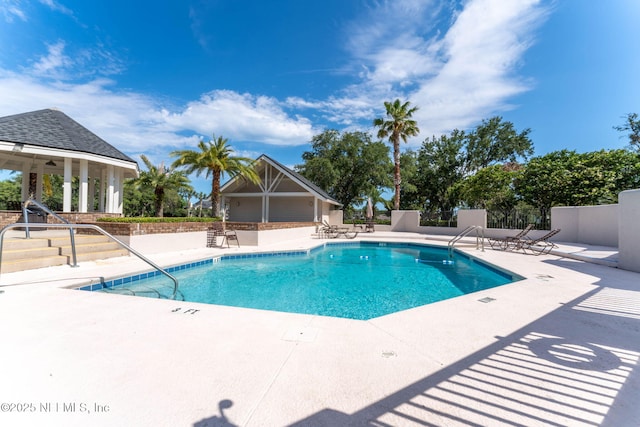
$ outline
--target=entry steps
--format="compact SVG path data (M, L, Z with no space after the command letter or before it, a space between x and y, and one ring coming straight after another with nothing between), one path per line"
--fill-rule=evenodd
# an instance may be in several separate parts
M31 231L31 239L17 237L9 238L4 241L2 257L2 273L7 273L68 264L72 264L72 250L69 236L51 237L37 237L38 232ZM89 261L129 255L129 251L125 249L105 236L76 234L74 237L76 245L77 261Z

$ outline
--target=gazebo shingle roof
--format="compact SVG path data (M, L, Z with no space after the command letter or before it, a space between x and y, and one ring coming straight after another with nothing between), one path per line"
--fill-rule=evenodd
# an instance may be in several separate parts
M60 111L51 109L46 109L13 115L0 118L0 141L30 145L89 153L135 163L135 161Z

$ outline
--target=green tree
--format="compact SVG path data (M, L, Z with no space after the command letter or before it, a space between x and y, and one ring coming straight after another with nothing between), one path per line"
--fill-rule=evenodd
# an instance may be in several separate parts
M327 130L322 133L313 137L311 142L312 150L301 154L304 163L295 167L296 171L324 190L343 205L345 210L349 210L377 190L390 184L389 173L391 166L388 147L383 142L372 142L370 135L362 132L349 132L341 133L336 130Z
M525 159L533 153L533 148L532 143L528 136L531 129L526 129L519 133L515 130L514 125L510 122L503 122L501 117L497 116L487 120L483 120L481 124L476 127L473 132L467 133L466 150L467 155L466 162L467 173L471 173L495 163L510 162L514 162L520 157Z
M124 183L123 212L126 217L137 217L154 216L154 196L153 191L149 188L144 188L138 185L135 179L127 179Z
M526 164L521 176L516 181L516 192L521 195L526 202L547 211L554 206L577 206L616 203L619 192L640 187L640 156L626 150L605 150L580 154L566 149L533 158Z
M418 153L412 150L407 150L401 154L400 162L403 178L401 184L401 191L400 208L404 210L419 210L423 208L424 200L417 185L418 163ZM391 205L393 208L393 203Z
M17 208L19 204L21 197L21 191L22 174L16 174L10 178L0 182L0 205L3 209L12 210Z
M177 167L184 166L187 174L196 173L197 177L204 173L207 178L212 177L212 189L211 193L212 207L212 216L219 216L220 192L221 179L222 174L226 174L231 178L241 176L256 184L260 182L260 178L253 167L253 160L245 157L237 156L233 156L234 152L226 139L221 136L217 137L213 136L213 140L206 142L201 140L198 144L199 151L193 150L180 150L174 151L170 154L178 159L172 164Z
M443 135L438 138L433 137L424 141L422 146L419 150L417 160L418 170L416 182L416 186L419 190L423 205L422 210L426 213L441 212L446 218L452 210L458 206L459 199L456 186L464 177L465 154L464 150L466 135L464 131L454 130L450 136Z
M626 121L623 125L619 126L614 126L614 129L621 132L626 132L629 139L630 147L635 149L636 151L640 152L640 121L637 113L628 113L626 117L625 116Z
M417 111L418 107L410 108L410 102L401 103L398 98L393 102L384 102L386 113L386 118L376 118L373 122L374 127L379 127L377 135L380 139L388 137L393 147L394 171L394 187L395 191L394 202L394 209L399 211L400 207L401 177L400 166L400 140L406 142L408 137L417 136L419 131L416 121L412 119L413 114Z
M514 183L520 172L521 166L514 163L504 164L506 165L499 164L491 165L481 169L475 174L464 179L460 184L460 193L462 201L468 206L472 208L482 208L491 211L498 211L506 215L517 205L518 198L514 188Z
M191 188L189 180L183 172L175 170L173 167L168 168L162 163L157 166L153 165L149 159L144 155L140 155L141 158L148 170L141 172L139 177L134 180L134 185L152 190L154 195L154 215L160 217L164 217L164 205L167 192L172 191L177 194L177 190Z

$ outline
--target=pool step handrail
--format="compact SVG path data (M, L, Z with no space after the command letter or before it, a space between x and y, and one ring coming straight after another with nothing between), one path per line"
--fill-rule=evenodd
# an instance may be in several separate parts
M39 202L32 198L29 198L22 203L22 208L24 224L28 224L24 227L25 231L25 235L26 239L30 239L28 208L30 204L37 206L41 210L52 216L61 222L65 224L69 224L69 221L57 214L52 211L45 205ZM69 228L72 253L72 262L71 267L77 267L77 257L74 234L74 230L71 228Z
M179 286L178 281L175 277L146 257L103 229L96 225L92 224L77 224L71 223L55 224L39 223L35 224L21 223L15 223L4 226L0 231L0 272L1 274L2 260L2 252L4 240L4 236L8 230L15 228L29 226L35 228L43 228L47 229L54 228L69 228L71 231L71 236L73 236L75 229L92 229L105 236L117 243L122 247L130 252L146 263L166 276L173 281L174 285L173 293L170 299L175 299ZM75 248L74 250L74 259L75 257Z
M470 233L475 230L476 234L476 249L480 248L484 253L484 227L477 225L470 225L458 234L451 239L448 243L448 252L450 259L453 254L453 249L455 244Z

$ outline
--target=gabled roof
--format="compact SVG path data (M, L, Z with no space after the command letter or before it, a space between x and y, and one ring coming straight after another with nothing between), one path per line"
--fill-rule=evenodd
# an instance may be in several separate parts
M328 193L301 175L277 161L264 154L262 154L256 161L256 163L263 161L270 164L295 182L318 198L326 201L332 204L341 205L341 203L332 198ZM241 178L235 177L224 184L221 188L221 192L227 187L236 180Z
M45 109L36 111L13 115L0 118L0 141L57 149L88 153L125 161L135 163L135 161L60 111L51 109Z

